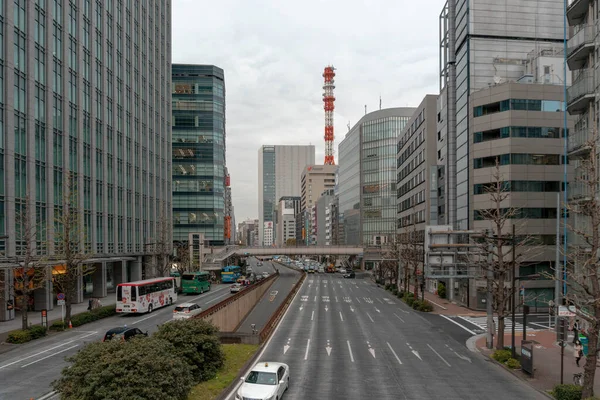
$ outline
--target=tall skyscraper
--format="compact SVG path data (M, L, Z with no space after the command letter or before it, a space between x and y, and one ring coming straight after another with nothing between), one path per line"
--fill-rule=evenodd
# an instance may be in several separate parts
M174 226L173 240L188 242L190 234L203 234L205 240L209 245L220 246L225 243L225 226L228 216L225 205L226 180L225 149L225 92L224 73L221 68L210 65L174 64L172 68L173 90L173 213Z
M302 173L301 184L301 210L307 213L307 217L305 220L305 244L312 245L317 244L317 237L316 210L315 206L318 199L327 191L333 191L335 184L336 174L339 166L334 165L307 165Z
M141 257L149 251L145 245L157 239L160 221L171 221L171 80L171 2L119 1L18 1L0 2L0 18L2 30L0 57L0 88L0 114L4 134L0 144L0 235L8 235L0 244L5 255L12 260L23 255L26 244L15 236L17 216L27 209L32 210L30 223L40 222L37 249L39 256L52 255L57 245L53 222L59 210L68 177L74 178L78 196L78 214L82 216L82 228L96 268L96 273L82 277L75 302L81 302L85 294L103 297L120 282L146 277ZM35 309L53 309L55 298L50 280L47 285L35 293ZM14 316L4 303L11 297L0 294L0 321ZM8 293L7 281L0 286L0 292ZM0 268L11 268L3 263Z
M263 145L259 150L258 164L259 178L259 243L263 245L264 231L266 222L272 222L274 227L276 202L283 196L300 196L302 173L306 165L315 163L315 145Z

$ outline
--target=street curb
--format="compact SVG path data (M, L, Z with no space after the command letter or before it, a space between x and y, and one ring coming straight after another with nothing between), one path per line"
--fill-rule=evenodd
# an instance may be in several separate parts
M59 395L55 390L44 395L37 399L40 400L49 400L53 399L56 395L57 400Z
M489 361L498 366L503 370L509 373L523 382L538 392L542 394L548 398L555 400L551 395L546 392L535 387L524 377L519 374L514 370L508 368L491 357L483 353L478 349L476 345L476 341L482 337L484 337L487 335L484 333L469 338L466 343L468 349L473 352L479 354L484 360Z

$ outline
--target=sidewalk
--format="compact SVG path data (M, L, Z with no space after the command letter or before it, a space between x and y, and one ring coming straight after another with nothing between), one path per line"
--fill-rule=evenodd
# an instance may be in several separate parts
M547 330L541 331L527 332L527 340L531 340L535 343L533 352L534 368L534 378L530 378L529 375L519 370L512 372L526 381L535 388L540 391L545 392L552 390L555 385L560 384L560 348L556 342L556 334L554 331ZM583 372L584 358L580 361L581 367L577 367L575 361L573 354L573 347L570 345L564 349L564 368L563 383L568 384L573 383L573 374L579 372ZM485 355L490 356L494 350L486 349L486 337L484 335L476 340L476 348ZM515 336L515 346L517 350L517 354L520 354L520 345L522 338L522 333L518 332ZM594 388L595 393L600 393L600 380L597 373ZM505 346L511 346L511 334L505 334Z
M436 295L432 293L425 291L424 296L425 300L429 301L434 307L433 314L445 315L460 316L469 316L473 317L484 316L487 314L482 311L477 311L461 306L446 299L443 299ZM411 293L414 293L414 287L410 286ZM422 295L419 289L418 294L420 300Z
M0 335L11 331L21 329L22 325L22 319L21 312L17 311L13 320L0 322ZM61 320L62 316L62 306L55 306L54 309L47 312L48 320L48 324L50 325L55 321ZM88 307L88 298L85 298L83 303L72 305L72 316L81 313L86 312ZM41 324L41 311L32 311L28 313L28 323L31 325L37 325ZM116 297L113 293L108 296L100 299L102 306L113 305L116 303Z

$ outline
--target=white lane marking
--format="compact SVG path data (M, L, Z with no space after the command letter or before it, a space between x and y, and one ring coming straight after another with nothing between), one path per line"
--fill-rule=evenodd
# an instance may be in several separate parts
M531 322L528 324L535 325L541 327L545 329L549 329L549 327L545 325L537 323Z
M354 312L354 309L351 305L350 308L351 312Z
M317 300L317 296L315 296L314 299L315 303Z
M447 308L435 302L430 300L431 299L428 299L426 300L433 304L443 309L443 310L447 310Z
M309 340L308 338L307 343L304 359L305 360L307 360L308 355L309 351L310 343L310 338Z
M401 322L405 323L405 321L395 313L394 314Z
M378 298L376 299L382 304L384 304L382 300Z
M428 344L426 345L443 361L448 367L452 367L451 366L436 350L433 347Z
M361 302L357 296L356 298L358 302L358 303L362 303Z
M351 347L349 340L347 340L347 345L348 347L351 360L352 363L354 363L354 359Z
M472 362L469 357L465 356L462 355L453 350L448 344L444 345L457 356L462 359L469 362L469 363L473 363Z
M380 313L380 310L375 307L376 312Z
M314 311L313 309L311 316L311 321L313 321L314 317Z
M398 356L392 347L389 342L386 342L389 348L393 354L395 358L396 358L400 365L402 365L402 363Z
M442 317L455 324L473 335L476 335L476 333L472 331L463 325L444 315L439 315Z
M308 295L302 295L301 297L301 301L303 302L307 302L308 300Z
M209 304L225 296L229 295L229 293L224 293L224 294L213 299L205 303L208 304Z
M338 298L339 297L335 296L335 301L338 302Z
M339 313L342 323L344 321L341 311Z
M410 349L414 355L422 361L422 359L419 354L418 351L414 350L410 345L409 343L406 343L407 345Z
M199 299L207 296L211 294L211 293L215 293L216 294L221 292L227 289L226 287L222 287L224 288L217 289L211 292L206 292L201 295L191 299L190 302L193 302Z
M97 333L98 332L89 332L91 333L85 335L68 341L50 348L28 356L20 359L11 363L0 366L0 369L2 369L15 364L34 357L39 355L64 346L66 345L85 338Z
M372 317L371 317L369 313L366 313L369 319L374 323L374 321Z
M26 364L21 366L21 368L24 368L31 365L49 358L79 346L78 344L77 344L61 350L55 353L51 354L39 359Z
M142 322L151 318L155 317L160 314L152 314L148 316L135 321L130 323L130 325L134 325L140 322Z

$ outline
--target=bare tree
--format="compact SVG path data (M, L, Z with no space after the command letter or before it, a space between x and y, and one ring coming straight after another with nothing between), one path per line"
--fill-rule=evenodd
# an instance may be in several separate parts
M83 276L93 273L95 266L86 264L91 255L91 248L86 245L87 241L84 226L83 216L78 207L79 204L75 182L76 178L73 174L68 174L65 184L61 207L57 210L55 217L55 249L54 254L58 265L53 266L55 284L60 291L65 294L65 323L69 322L71 318L72 307L80 290L79 283Z
M513 278L513 272L518 270L525 259L531 259L535 254L536 246L534 246L529 235L513 235L512 228L515 219L522 217L521 209L509 206L510 193L501 173L499 161L497 158L495 168L491 176L493 181L485 186L485 192L489 196L490 208L478 210L479 219L489 221L490 227L478 237L476 243L479 251L473 252L487 282L487 289L492 295L492 310L498 315L497 334L497 349L504 349L505 318L511 313L511 301L515 294L510 283Z
M16 295L18 306L20 308L22 317L22 329L28 329L28 313L29 305L35 290L43 287L48 279L48 269L44 261L42 251L37 246L42 230L36 221L35 215L32 215L30 207L25 206L21 211L17 212L15 238L19 247L18 256L14 257L14 263L18 263L19 267L13 268L13 274L3 274L8 278L6 282L0 282L9 287L7 293ZM11 263L11 258L7 257L6 260ZM28 197L24 204L29 204Z
M172 263L172 258L173 244L171 232L171 222L167 220L163 212L161 212L158 223L158 230L155 242L151 243L152 249L152 266L157 277L167 276L170 272Z
M587 322L588 352L584 369L584 377L582 398L592 398L594 394L594 382L596 369L600 323L600 201L598 197L600 173L598 169L598 132L594 127L592 137L586 145L589 150L588 157L579 161L575 182L570 184L571 200L567 206L570 221L567 227L575 234L569 245L569 250L566 256L568 262L566 283L569 287L565 295L566 303L575 306L576 316Z
M179 274L182 275L185 273L190 271L192 267L192 262L190 252L190 246L188 242L177 242L176 245L176 250L177 254L174 260L176 263Z
M422 236L416 228L416 224L413 224L408 230L399 236L399 258L403 266L404 278L404 292L408 292L410 288L409 286L411 279L413 282L413 289L415 298L417 298L418 292L418 271L423 249L422 250L423 243Z
M379 266L379 279L384 280L384 284L386 278L390 278L390 284L397 285L399 270L400 248L399 235L393 235L392 241L388 243L388 247L386 249L383 253L383 259Z

